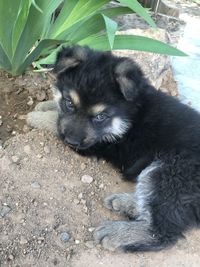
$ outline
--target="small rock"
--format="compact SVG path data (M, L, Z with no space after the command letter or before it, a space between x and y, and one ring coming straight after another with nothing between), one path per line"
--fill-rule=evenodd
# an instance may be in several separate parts
M0 118L0 127L3 123L3 122Z
M44 90L41 90L36 93L36 97L38 101L42 101L46 99L46 94Z
M86 200L85 199L81 199L81 204L85 205L86 204Z
M86 164L85 163L81 163L81 167L80 165L81 170L85 170L86 168Z
M66 187L64 186L60 186L60 190L63 194L66 190Z
M31 187L35 189L40 189L41 187L41 185L36 181L35 181L31 183Z
M74 199L73 201L77 206L80 202L80 200L78 199Z
M85 183L89 184L93 182L93 177L92 177L89 175L83 175L81 179L82 182Z
M24 125L23 128L23 132L25 133L29 132L31 128L27 125Z
M46 154L50 154L51 151L49 146L45 146L44 149L44 151Z
M9 261L10 260L14 260L14 256L12 254L8 256Z
M28 96L28 100L29 99L27 103L27 105L32 106L34 102L32 97L30 96Z
M85 244L86 247L91 249L92 248L96 247L95 246L93 241L86 241Z
M4 206L0 208L0 218L4 218L11 210L12 209L8 206Z
M25 239L26 238L22 236L19 243L22 245L27 244L29 242Z
M75 244L80 244L80 240L75 240Z
M100 189L103 189L104 188L104 184L102 182L99 186Z
M65 243L69 241L70 237L70 235L66 232L62 232L60 236L60 240L63 242L65 242Z
M90 232L92 232L96 229L93 227L92 227L88 228L89 233Z
M31 153L31 149L30 145L25 145L24 147L24 151L26 154L30 154Z
M18 115L18 119L21 120L26 120L26 117L28 116L24 115Z
M82 199L83 197L83 193L80 193L78 196L79 199Z
M20 160L20 158L19 157L14 155L14 156L11 157L13 162L14 163L19 164Z

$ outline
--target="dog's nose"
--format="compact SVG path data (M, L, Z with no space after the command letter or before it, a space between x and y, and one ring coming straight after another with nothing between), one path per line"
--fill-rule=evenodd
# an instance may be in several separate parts
M80 142L75 140L73 140L67 137L66 136L64 140L65 144L66 144L73 147L78 147L80 144Z

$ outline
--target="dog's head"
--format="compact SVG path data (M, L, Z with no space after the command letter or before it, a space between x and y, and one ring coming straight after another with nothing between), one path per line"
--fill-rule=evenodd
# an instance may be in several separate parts
M59 108L58 131L61 138L67 145L77 149L86 149L100 142L115 142L124 136L131 126L133 115L137 109L137 100L141 85L142 73L136 64L129 59L125 58L118 58L109 53L99 52L94 51L86 47L74 46L76 47L65 48L58 54L55 66L55 71L57 78L55 97L58 103Z

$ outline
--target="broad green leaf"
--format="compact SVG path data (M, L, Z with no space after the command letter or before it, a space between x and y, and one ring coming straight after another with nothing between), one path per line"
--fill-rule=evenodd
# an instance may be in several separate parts
M28 18L24 29L21 35L18 43L17 46L14 57L12 62L14 71L18 69L18 66L23 63L27 55L34 46L36 43L40 38L43 32L43 29L47 18L45 17L43 13L42 13L36 9L34 5L31 5ZM40 9L44 11L46 3L42 0L37 0L36 2Z
M113 47L113 50L132 50L143 51L161 54L175 56L187 56L185 53L171 46L160 41L145 37L141 36L131 35L116 35ZM107 37L105 35L101 36L93 36L86 38L86 39L79 42L80 45L87 45L93 48L94 49L103 50L105 51L110 50L108 41Z
M128 7L134 11L140 16L152 27L156 28L156 25L152 18L150 16L145 9L141 6L139 2L135 0L119 0L120 3Z
M77 1L73 0L74 5L72 9L70 14L68 14L68 17L62 12L61 11L58 17L59 23L57 26L57 31L53 30L53 33L51 34L51 38L60 38L60 36L62 33L64 31L75 23L93 14L104 5L110 1L106 0L97 1L91 0L81 0ZM64 5L63 9L65 7Z
M23 31L26 24L26 23L28 16L31 3L31 1L23 0L21 0L21 1L18 14L15 22L13 26L12 43L12 51L14 55L17 45L17 44Z
M49 47L53 45L57 45L61 43L63 43L66 41L60 41L56 40L46 39L47 40L42 40L37 46L28 56L24 62L20 66L16 71L15 69L15 74L19 74L20 73L25 69L35 60L36 60L41 53L43 49Z
M21 2L21 0L14 0L16 1L10 0L0 0L0 44L8 57L10 60L12 57L12 53L13 55L12 48L12 37L13 25L15 24L16 18L17 18Z
M134 11L131 9L127 7L114 7L112 8L106 8L99 11L102 14L108 17L112 17L110 18L121 15L132 14Z
M8 57L3 49L1 45L0 46L0 68L4 68L3 69L9 72L12 68L11 63Z
M115 33L117 29L117 23L104 15L103 16L105 22L106 28L106 33L109 41L110 49L112 50L114 42L115 34Z

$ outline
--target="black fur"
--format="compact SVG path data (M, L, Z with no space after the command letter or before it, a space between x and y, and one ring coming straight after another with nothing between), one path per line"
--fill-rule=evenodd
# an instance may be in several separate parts
M82 107L70 113L66 110L63 98L60 102L61 110L57 128L60 132L60 119L64 117L74 117L69 123L73 126L60 133L60 137L64 140L68 136L75 139L75 149L82 154L96 156L107 160L120 169L126 179L133 180L150 164L154 161L161 161L161 167L154 171L151 181L151 185L153 193L148 201L148 209L151 215L151 219L149 231L155 240L148 242L131 243L127 245L122 244L121 248L126 251L151 250L158 250L175 243L178 238L183 236L183 232L193 226L198 226L200 221L200 114L173 98L155 89L147 80L138 66L127 58L118 58L109 53L96 52L83 47L86 51L85 58L76 65L68 66L58 73L57 86L63 96L71 87L77 91L82 101ZM97 126L93 124L89 118L85 119L82 115L88 106L104 102L116 116L131 122L129 129L119 138L113 142L99 142L102 133L101 128L107 127L103 124ZM85 137L84 124L94 128L95 136L91 143L84 147L81 143ZM56 63L56 69L60 70L59 61L65 57L76 57L76 47L65 49L59 53ZM117 67L122 63L122 67ZM75 121L79 117L78 122Z

